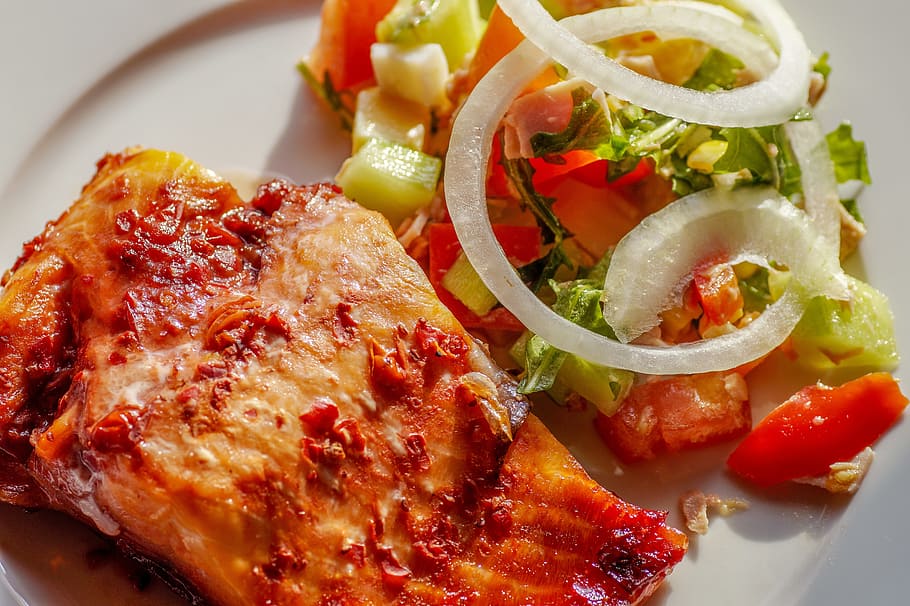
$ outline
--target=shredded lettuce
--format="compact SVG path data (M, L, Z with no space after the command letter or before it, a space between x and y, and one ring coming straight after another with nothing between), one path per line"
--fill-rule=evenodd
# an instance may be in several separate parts
M615 334L604 319L600 303L603 293L603 281L609 261L608 255L587 272L585 277L565 283L550 282L550 286L556 295L553 311L572 322L604 336L615 338ZM525 374L519 385L519 390L523 393L531 393L548 390L552 387L558 373L568 354L555 348L535 334L528 339L525 354Z
M868 167L865 142L854 140L852 130L852 124L845 122L840 124L837 128L826 136L828 146L835 169L835 174L838 182L842 183L853 180L858 180L868 184L872 183Z

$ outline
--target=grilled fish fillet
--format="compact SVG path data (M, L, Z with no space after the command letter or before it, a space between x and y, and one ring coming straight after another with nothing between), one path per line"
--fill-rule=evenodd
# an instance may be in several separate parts
M686 537L665 525L665 513L638 509L597 485L533 415L512 381L439 302L418 266L403 252L383 218L350 202L330 185L297 187L278 180L262 186L252 202L243 202L229 184L178 154L140 150L106 156L78 201L31 243L6 277L0 306L0 498L12 504L62 509L110 536L124 549L157 564L195 600L222 605L349 604L635 604L648 597L685 553Z

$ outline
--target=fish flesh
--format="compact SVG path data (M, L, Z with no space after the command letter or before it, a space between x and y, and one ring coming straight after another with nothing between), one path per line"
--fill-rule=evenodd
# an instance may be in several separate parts
M0 301L0 500L17 505L61 510L98 529L124 550L149 562L192 600L215 605L354 604L637 604L648 597L686 553L686 536L666 525L666 513L637 508L597 484L533 415L511 376L493 363L485 346L466 332L438 299L420 267L407 256L382 216L350 202L331 184L297 186L280 179L262 185L251 201L243 201L228 182L177 153L136 148L105 156L77 201L33 240L6 275Z

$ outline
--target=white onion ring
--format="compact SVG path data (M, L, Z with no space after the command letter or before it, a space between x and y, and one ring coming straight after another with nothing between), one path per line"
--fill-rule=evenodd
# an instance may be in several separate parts
M570 17L557 23L537 0L499 0L499 5L524 35L553 59L581 78L625 100L665 115L700 124L736 127L747 127L779 124L788 120L806 103L809 87L811 56L802 35L786 12L776 0L741 0L740 4L750 11L767 30L780 49L779 61L771 74L758 82L731 90L711 92L696 91L649 78L624 67L583 41L590 39L569 27L569 20L589 17L595 13ZM658 5L604 9L610 11L636 8L647 11L680 6ZM611 24L601 23L604 30L603 40L622 34L606 33ZM624 14L611 14L601 21L625 20ZM710 29L704 29L691 37L704 40ZM692 9L692 16L680 15L694 22L700 10ZM645 19L640 31L651 29L648 25L652 20ZM747 30L739 29L739 36Z
M787 329L802 313L801 297L792 289L752 324L737 332L714 339L667 348L623 344L587 330L557 315L526 288L495 239L486 207L485 176L493 134L510 103L521 91L551 60L528 41L524 41L492 69L478 84L461 109L455 121L446 160L446 198L453 225L469 260L493 294L531 330L558 348L603 365L652 374L690 374L728 369L753 360L771 350L787 336ZM643 7L622 7L583 15L584 20L562 21L576 33L589 41L636 31L623 15L639 13ZM686 35L686 23L672 20L682 11L699 12L684 8L653 6L646 13L655 21L663 19L659 29L672 34ZM716 20L707 31L719 33L735 26L724 18L704 13L699 19ZM739 347L742 342L757 342L765 344L758 353ZM607 24L601 16L609 11ZM652 21L648 29L657 27Z
M807 215L771 187L744 187L735 190L707 189L685 197L646 217L615 248L605 280L604 317L621 342L629 342L659 324L659 312L679 304L683 289L691 277L691 270L707 256L720 253L727 256L731 262L748 261L765 264L770 260L787 265L798 303L816 295L845 299L849 294L843 272L839 264L837 247L819 233ZM756 346L755 335L742 336L749 331L742 329L732 334L724 347L746 348L749 356L758 357L766 353ZM775 337L763 337L778 344L792 331L801 314L801 309L786 310L787 322L776 322L771 328Z
M824 134L816 120L788 122L784 128L788 140L801 171L804 202L804 208L819 230L837 250L840 246L840 238L841 216L837 182L833 164Z

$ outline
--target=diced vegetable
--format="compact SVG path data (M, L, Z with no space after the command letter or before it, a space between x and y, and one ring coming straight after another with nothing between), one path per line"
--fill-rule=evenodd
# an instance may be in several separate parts
M563 358L559 367L552 385L546 392L558 402L564 404L576 394L595 406L600 413L608 415L615 413L628 394L634 380L634 373L594 364L570 354L563 354ZM527 332L518 339L510 350L510 355L516 363L523 367L526 359L526 350L531 334Z
M357 97L357 107L354 118L352 137L352 151L356 152L367 140L374 138L386 140L418 150L422 150L430 118L428 109L422 105L384 93L376 86L360 92Z
M494 5L490 14L486 28L468 67L467 84L471 88L503 57L516 47L525 38L498 6ZM533 82L527 87L532 91L557 81L556 73L552 68L548 68Z
M739 286L737 277L730 263L714 263L695 270L693 277L693 282L700 305L703 310L706 323L715 326L720 326L738 320L743 314L744 300Z
M442 286L451 293L471 311L478 316L485 316L498 302L496 298L486 287L463 253L461 253L442 278Z
M717 442L745 433L751 425L751 414L748 401L748 387L740 373L716 373L682 376L651 381L634 386L617 412L611 416L599 414L594 423L603 440L623 462L632 462L651 459L663 452L674 452L694 446Z
M310 53L300 64L305 75L309 74L318 93L331 104L344 104L348 111L352 111L353 95L342 96L341 91L355 91L373 83L373 71L370 59L370 46L376 39L375 31L377 23L394 7L395 0L373 0L366 2L351 0L325 0L322 6L321 27L317 43Z
M814 368L825 369L836 367L862 367L889 370L895 368L899 360L895 339L892 312L887 298L884 294L858 279L848 276L849 289L853 296L850 301L839 301L818 297L808 305L803 317L791 335L791 344L800 361Z
M799 391L764 418L731 454L727 462L731 471L762 486L768 486L799 478L827 475L833 463L848 461L876 440L899 419L908 402L893 377L886 373L871 373L837 387L828 387L820 384L807 387Z
M469 328L497 328L519 332L524 329L519 322L508 312L499 308L484 316L479 316L469 309L442 285L446 274L462 253L462 249L452 225L447 223L435 223L428 228L429 256L428 276L441 301L449 308L462 324ZM539 259L541 253L541 232L537 226L494 225L493 230L500 245L509 259L518 267Z
M483 23L480 18L477 2L473 0L398 0L394 7L376 27L376 36L380 42L390 42L408 45L435 43L441 45L447 59L449 70L453 71L461 66L466 56L474 50L482 33Z
M449 75L445 56L442 49L438 44L432 43L409 46L400 44L376 43L371 48L371 59L380 88L386 92L428 107L440 106L446 103L446 82Z
M437 158L399 144L370 138L352 157L345 161L336 177L336 181L342 188L345 195L366 207L383 213L394 227L421 208L429 204L435 194L442 162Z

